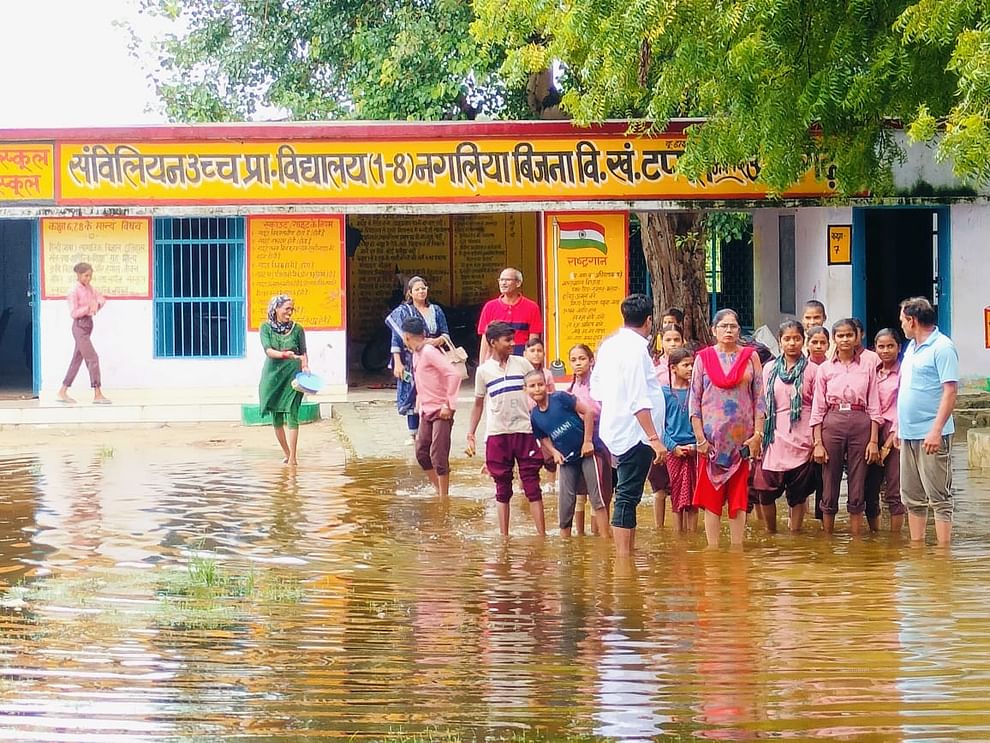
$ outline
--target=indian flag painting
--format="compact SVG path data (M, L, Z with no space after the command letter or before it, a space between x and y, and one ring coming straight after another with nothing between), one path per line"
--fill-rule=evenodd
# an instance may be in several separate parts
M559 249L580 249L589 248L597 250L603 254L607 254L607 248L605 240L605 229L603 225L592 221L562 221L558 221L559 237Z

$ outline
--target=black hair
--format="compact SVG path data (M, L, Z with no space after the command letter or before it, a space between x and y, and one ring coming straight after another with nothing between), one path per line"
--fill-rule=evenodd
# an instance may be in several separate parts
M405 333L415 336L426 336L426 326L424 321L421 317L411 316L404 319L401 326L401 330Z
M903 300L900 304L900 310L906 317L914 319L923 327L931 327L935 325L937 321L937 312L926 297L914 297Z
M865 335L865 329L863 324L857 317L849 318L860 335Z
M682 327L678 324L668 324L663 326L659 335L660 335L661 339L665 333L670 332L676 332L681 335L683 341L684 336Z
M825 334L826 340L830 340L830 332L826 327L822 326L814 326L808 330L806 334L806 340L809 340L813 337L819 334Z
M620 308L624 323L628 327L638 328L643 326L646 322L648 318L652 316L653 307L650 298L643 294L636 293L628 296L622 301Z
M785 332L789 330L795 330L805 339L805 333L803 323L793 319L788 319L780 324L778 330L778 340L782 337Z
M826 309L824 304L820 300L811 299L804 302L803 309L815 308L821 311L823 318L827 317Z
M881 329L875 334L874 343L875 345L882 337L890 337L899 347L901 344L901 339L900 334L893 328L886 327Z
M508 336L514 337L515 331L513 327L507 323L502 321L495 321L489 324L485 332L485 339L490 345L496 340Z
M670 367L674 367L686 358L691 358L695 356L695 353L690 349L686 347L681 347L671 351L668 362Z
M832 326L832 335L834 336L840 328L845 327L852 329L854 333L858 332L855 318L844 318L835 322Z
M729 308L725 308L718 311L714 317L712 324L714 326L718 325L725 317L731 315L735 318L737 325L740 322L738 313L733 309Z
M545 346L545 345L542 339L538 337L533 338L529 338L526 342L524 347L527 349L537 345Z
M579 349L585 353L591 361L594 361L595 356L593 350L586 344L582 343L578 343L573 345L570 349L568 353L568 357L573 353L575 349Z
M93 270L93 268L91 264L87 262L80 262L74 265L73 270L77 275L80 275Z
M537 376L541 379L545 379L545 376L542 370L533 369L525 374L523 378L524 385L529 378L533 376Z
M663 312L664 316L669 316L673 317L678 325L683 325L685 314L682 308L676 307L669 307Z

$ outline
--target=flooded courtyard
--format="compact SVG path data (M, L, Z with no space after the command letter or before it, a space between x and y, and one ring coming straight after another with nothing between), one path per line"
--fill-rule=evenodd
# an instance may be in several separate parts
M153 433L102 441L100 432L0 449L0 733L4 740L112 741L303 740L640 740L717 739L989 740L990 679L990 478L965 471L965 450L957 446L957 532L952 549L920 548L884 533L856 541L844 536L768 534L751 525L743 551L706 551L703 533L683 538L651 528L649 500L641 506L637 554L631 562L616 562L609 543L598 538L537 539L516 498L511 539L504 543L497 534L490 482L467 460L455 461L449 502L434 498L413 460L348 458L327 429L318 437L307 427L298 471L280 466L268 432L235 439L190 430L185 444L157 445ZM556 522L555 496L547 494L548 525Z

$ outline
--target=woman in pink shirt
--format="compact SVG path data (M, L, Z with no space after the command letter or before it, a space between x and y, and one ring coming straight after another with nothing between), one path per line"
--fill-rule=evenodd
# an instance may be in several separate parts
M817 367L803 355L805 339L803 325L794 319L780 324L778 337L782 353L775 361L765 366L763 371L766 402L766 418L764 424L763 457L755 469L753 487L759 498L762 516L769 532L777 533L776 500L786 492L789 509L789 529L793 534L800 531L805 515L807 498L815 489L818 480L817 465L812 461L813 443L810 423Z
M89 263L81 262L73 266L77 277L77 283L68 294L67 299L71 316L73 320L72 333L75 344L73 354L61 388L56 399L64 404L77 402L67 394L75 379L84 360L85 361L94 393L93 404L109 404L112 402L102 394L99 358L91 340L91 335L93 328L93 319L97 313L106 303L106 298L91 286L93 268Z
M832 334L836 344L836 354L818 367L811 419L814 442L814 460L823 465L823 493L822 498L823 530L830 535L834 530L835 517L838 511L839 493L844 463L848 472L848 496L847 509L850 515L850 530L853 535L862 534L865 508L865 480L868 465L879 461L878 432L881 419L876 369L857 350L857 329L851 319L843 319L834 324Z
M883 420L879 432L880 462L869 467L866 478L866 517L872 531L879 531L880 499L881 486L885 485L885 498L890 514L890 529L892 533L899 533L903 527L905 508L900 496L900 483L899 450L897 427L897 399L900 377L900 346L898 334L888 327L879 331L875 337L875 351L881 362L877 368L878 391L881 416Z

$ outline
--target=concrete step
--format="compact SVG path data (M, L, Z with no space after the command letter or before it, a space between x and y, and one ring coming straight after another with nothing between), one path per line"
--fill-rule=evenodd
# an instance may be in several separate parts
M956 403L955 410L962 411L972 409L990 409L990 391L965 387L959 390Z

